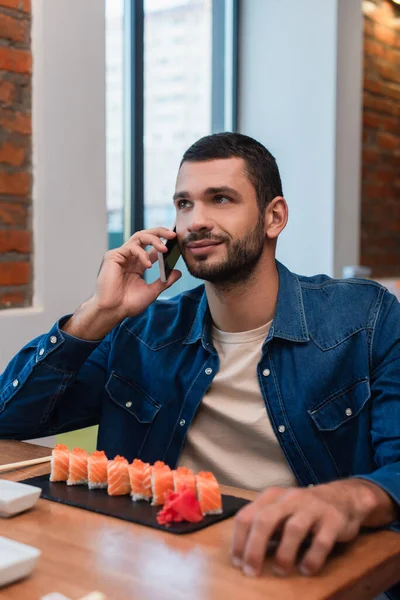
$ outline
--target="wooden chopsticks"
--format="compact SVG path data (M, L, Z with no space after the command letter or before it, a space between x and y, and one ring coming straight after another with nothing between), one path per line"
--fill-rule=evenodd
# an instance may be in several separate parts
M17 469L23 468L36 465L43 463L50 462L52 457L50 456L34 459L17 462L0 465L0 473L12 470Z

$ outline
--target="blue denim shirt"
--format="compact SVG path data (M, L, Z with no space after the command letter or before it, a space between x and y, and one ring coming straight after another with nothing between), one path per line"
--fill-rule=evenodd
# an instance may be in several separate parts
M301 486L360 475L381 486L399 504L400 496L400 303L383 286L368 280L334 280L324 275L309 277L295 275L278 262L279 288L276 312L257 367L257 375L266 411L288 463ZM161 459L174 468L182 450L187 432L203 397L219 368L219 358L211 340L211 320L203 285L169 300L155 302L139 316L126 319L99 342L82 341L60 330L67 317L62 318L50 331L27 344L12 360L0 378L0 438L24 439L48 435L99 424L98 445L110 458L119 453L131 460L135 457L151 462Z

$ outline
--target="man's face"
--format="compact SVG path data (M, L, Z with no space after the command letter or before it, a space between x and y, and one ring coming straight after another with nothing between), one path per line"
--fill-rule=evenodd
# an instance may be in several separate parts
M263 251L265 241L264 220L260 214L254 187L246 175L244 161L238 158L218 159L206 162L185 162L179 170L174 198L177 215L176 230L183 257L189 271L193 276L217 284L229 284L246 281L253 271Z

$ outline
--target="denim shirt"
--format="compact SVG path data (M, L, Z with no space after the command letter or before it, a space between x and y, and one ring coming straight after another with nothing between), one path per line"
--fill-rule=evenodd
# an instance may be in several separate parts
M353 476L361 476L379 485L399 504L400 496L400 303L383 286L368 280L335 280L323 275L311 277L297 276L278 262L279 290L275 315L257 367L257 376L265 408L279 443L299 485L305 486ZM204 289L203 285L169 300L156 301L139 316L125 320L100 341L83 341L60 330L67 317L60 319L49 332L28 343L11 361L0 378L0 437L22 439L45 436L99 424L98 445L110 457L120 454L131 460L135 457L151 462L162 460L175 468L184 444L187 431L206 392L219 368L219 358L211 339L211 319Z

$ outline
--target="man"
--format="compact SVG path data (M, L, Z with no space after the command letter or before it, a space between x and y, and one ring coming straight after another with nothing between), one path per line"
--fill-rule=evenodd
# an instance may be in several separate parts
M181 276L175 269L166 284L145 282L143 275L165 248L161 238L172 239L176 234L162 227L135 233L123 246L105 254L93 296L72 315L62 318L48 333L30 342L10 363L0 379L0 435L5 438L39 437L99 423L98 445L111 457L118 453L152 462L162 458L173 468L179 463L213 470L221 482L260 490L259 497L237 515L232 543L232 563L250 577L261 573L266 549L273 533L282 532L275 556L275 573L285 575L297 568L306 576L319 572L335 542L352 540L363 526L398 528L400 433L400 304L378 283L362 280L337 281L323 275L300 278L275 261L276 240L287 223L288 211L275 158L259 143L241 134L225 133L202 138L185 153L178 174L174 196L177 238L190 273L206 283L167 302L155 299ZM299 565L296 561L297 550L310 533L313 538Z

